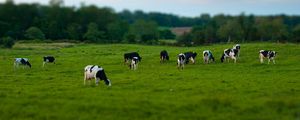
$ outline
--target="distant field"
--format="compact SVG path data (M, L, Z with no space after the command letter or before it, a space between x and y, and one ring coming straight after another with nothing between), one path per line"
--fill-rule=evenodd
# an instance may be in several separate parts
M292 44L283 44L261 43L241 44L241 55L237 63L220 63L221 52L226 48L231 48L234 44L228 44L193 47L183 47L153 46L118 44L101 45L89 44L40 44L17 44L12 50L6 49L0 49L0 120L18 119L27 120L33 119L40 120L46 119L53 120L59 119L82 120L125 119L129 120L138 119L167 119L174 120L199 119L203 120L208 119L218 120L222 119L237 120L300 120L300 45ZM90 64L96 64L102 66L105 70L107 75L112 82L112 87L108 88L101 80L100 86L95 86L92 80L91 85L83 86L83 68ZM176 54L187 51L194 51L198 53L195 64L186 65L185 69L181 71L176 68ZM123 62L123 53L137 50L143 58L136 71L131 71ZM278 51L277 64L259 64L258 53L260 49L270 49ZM13 61L15 57L28 57L32 65L32 69L13 69ZM218 62L206 65L202 61L202 50L210 49ZM164 49L169 52L171 61L163 64L159 64L159 52ZM46 55L52 55L57 58L56 65L49 64L42 68L42 58Z

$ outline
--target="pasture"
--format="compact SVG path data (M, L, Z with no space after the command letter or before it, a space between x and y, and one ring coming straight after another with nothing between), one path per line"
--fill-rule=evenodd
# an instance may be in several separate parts
M52 120L59 119L83 120L92 119L123 119L128 120L139 119L184 119L214 120L227 119L239 120L243 119L268 120L300 120L300 45L294 44L254 43L241 44L241 53L237 63L220 63L221 54L225 48L232 48L233 44L220 44L207 46L187 47L153 46L118 44L97 45L93 44L59 44L28 43L24 44L16 44L13 49L0 49L0 120L19 119L25 120L36 119L48 119ZM105 70L108 77L112 82L112 86L108 87L101 81L96 87L93 79L90 85L83 86L83 70L85 65L94 64L102 66ZM187 51L194 51L198 53L195 64L186 65L183 71L176 68L177 54ZM123 62L123 53L137 51L143 57L136 71L130 70ZM260 49L277 50L276 64L260 64L258 58ZM13 61L14 57L27 57L32 65L32 69L13 69ZM212 50L217 63L209 64L203 64L202 57L202 51L207 49ZM162 49L168 50L171 60L160 65L159 54ZM56 57L56 64L47 64L42 69L42 58L46 55L52 55Z

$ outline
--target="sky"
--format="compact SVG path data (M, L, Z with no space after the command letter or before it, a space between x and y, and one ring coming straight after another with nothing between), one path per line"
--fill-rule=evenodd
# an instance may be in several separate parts
M202 14L207 13L211 15L223 14L230 15L238 15L244 12L245 14L264 15L276 15L280 14L293 15L300 15L300 0L64 0L64 6L72 6L79 7L83 1L86 5L95 5L101 7L109 7L113 8L117 13L125 9L132 11L139 10L146 12L155 12L168 13L188 17L196 17ZM49 0L14 0L14 2L18 4L21 3L37 3L45 5L49 3ZM7 0L0 0L1 4Z

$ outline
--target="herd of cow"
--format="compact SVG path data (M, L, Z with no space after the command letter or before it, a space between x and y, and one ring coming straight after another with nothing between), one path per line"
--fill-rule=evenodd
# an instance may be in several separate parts
M90 80L95 79L95 82L97 86L99 82L99 80L103 80L104 82L107 86L111 86L111 81L107 78L103 68L97 65L87 65L84 69L84 85L87 80ZM194 52L184 52L186 53L181 53L178 55L177 64L177 68L179 69L183 69L185 64L187 64L190 62L195 63L195 59L198 53ZM225 49L223 53L221 58L221 62L228 61L229 63L229 59L233 59L235 64L238 56L239 57L241 48L239 44L236 44L233 48L227 49ZM129 64L129 68L133 70L136 70L139 62L141 61L142 57L136 52L132 52L130 53L125 53L124 56L124 62L125 64ZM275 60L276 52L271 50L260 50L259 53L260 62L263 63L263 61L266 57L268 60L268 65L271 60L272 60L273 64L275 64ZM18 67L21 65L24 67L29 66L27 67L31 68L31 65L28 59L29 58L15 58L14 64L14 68ZM211 62L214 62L215 60L211 51L209 50L204 50L203 53L203 62L207 64ZM170 59L169 58L168 51L164 50L160 52L160 61L161 63ZM55 58L52 56L44 56L43 59L43 67L44 67L46 63L51 63L55 64Z

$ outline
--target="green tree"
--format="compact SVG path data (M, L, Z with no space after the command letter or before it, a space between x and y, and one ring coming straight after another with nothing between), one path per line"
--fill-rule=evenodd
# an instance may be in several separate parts
M137 40L139 41L137 42L143 43L152 44L158 41L158 26L155 22L151 21L137 20L139 21L137 21L130 26L129 34L131 34L135 35Z
M104 42L102 41L104 37L103 35L105 34L103 32L98 30L98 25L95 23L91 23L88 25L88 29L87 31L84 35L84 38L89 41L92 42Z
M164 30L159 30L159 38L162 39L175 39L176 35L172 33L173 32L169 29L162 29Z
M292 33L292 42L296 42L299 43L300 41L300 24L297 25L297 26L293 28Z
M125 22L121 21L116 21L118 22L111 23L109 24L107 29L108 33L108 37L111 41L112 42L121 42L123 39L126 32L128 32L129 26L129 24Z
M228 20L227 22L218 29L217 34L221 39L226 39L226 40L228 43L233 41L232 40L232 39L237 40L239 39L239 35L242 33L240 33L241 29L239 26L237 21L235 20ZM237 41L236 41L234 42L239 42ZM225 42L224 40L223 42Z
M31 27L27 29L25 33L25 37L28 39L33 40L44 40L45 39L45 35L44 34L39 28L35 27Z
M74 40L79 40L80 39L81 31L81 26L80 25L76 23L74 23L70 24L67 28L67 30L68 38Z
M0 45L1 45L6 48L12 48L15 43L13 39L10 37L4 37L0 39Z

